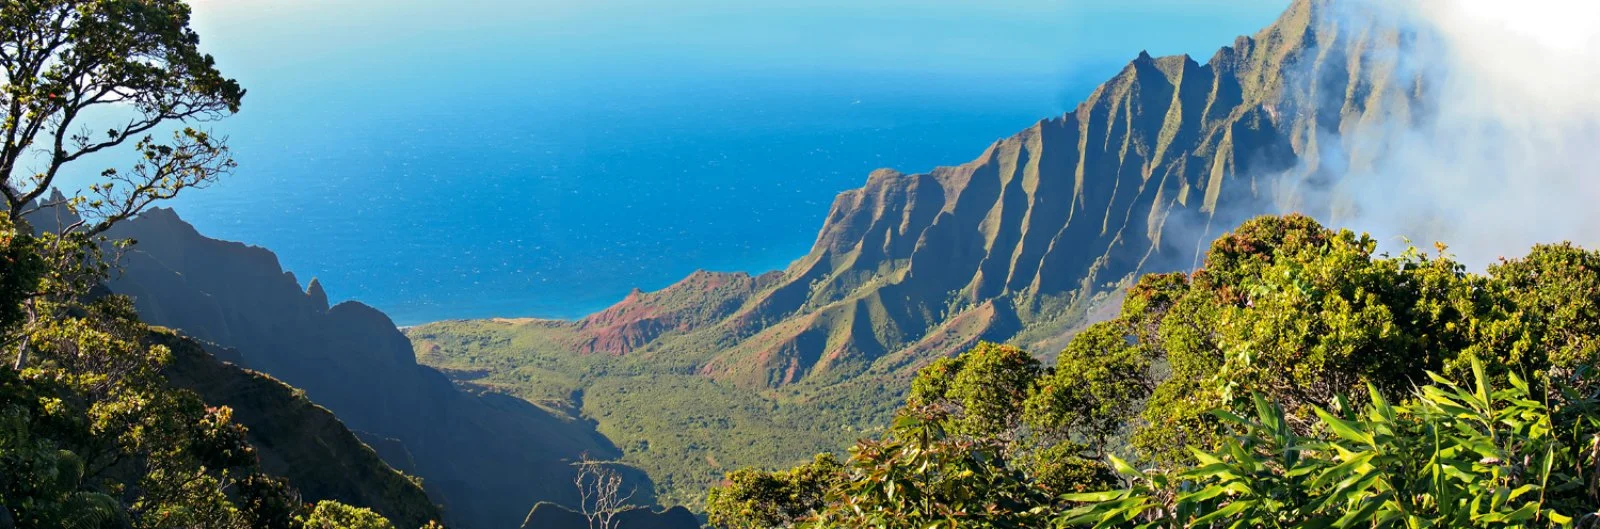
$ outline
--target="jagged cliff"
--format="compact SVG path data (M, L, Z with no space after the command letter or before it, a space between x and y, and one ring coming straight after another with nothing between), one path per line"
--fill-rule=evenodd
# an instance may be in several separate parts
M594 350L694 359L704 375L745 386L778 387L809 379L844 380L880 364L917 365L917 359L949 354L979 339L1048 341L1080 321L1091 297L1137 272L1189 268L1216 230L1285 202L1281 177L1303 167L1293 178L1317 178L1323 137L1346 131L1369 119L1405 120L1423 88L1417 75L1406 76L1382 56L1416 39L1342 4L1304 0L1294 3L1275 24L1252 37L1242 37L1201 64L1187 56L1152 57L1143 52L1068 114L1041 121L1012 137L996 141L975 161L911 176L887 169L873 172L864 187L838 195L811 251L785 270L705 304L704 273L660 292L632 295L617 306L583 321L613 321L617 314L672 312L699 305L699 318L611 333Z
M541 499L570 505L577 500L570 463L584 453L600 459L618 456L618 451L587 422L548 411L512 397L464 392L438 371L416 363L410 342L383 313L354 301L329 306L326 294L314 279L304 291L293 275L281 269L275 255L265 249L205 238L167 209L154 209L117 226L109 235L138 241L122 260L123 272L108 285L113 291L131 296L144 321L237 350L239 363L304 390L310 400L327 408L377 446L391 464L423 478L425 486L444 506L446 519L454 526L473 528L515 527ZM629 479L640 486L642 500L649 501L650 484L638 473Z

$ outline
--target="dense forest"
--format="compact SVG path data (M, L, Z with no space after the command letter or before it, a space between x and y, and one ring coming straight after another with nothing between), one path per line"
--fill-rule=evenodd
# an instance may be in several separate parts
M1325 228L1305 215L1257 217L1216 240L1195 272L1145 275L1128 293L1121 314L1075 335L1051 367L1015 347L987 344L922 368L887 434L855 444L845 461L822 453L811 463L785 471L735 470L710 495L707 507L712 524L726 528L822 527L1588 527L1600 519L1600 377L1600 253L1565 244L1535 246L1525 257L1504 260L1472 274L1440 245L1433 255L1411 247L1397 255L1380 254L1372 237Z

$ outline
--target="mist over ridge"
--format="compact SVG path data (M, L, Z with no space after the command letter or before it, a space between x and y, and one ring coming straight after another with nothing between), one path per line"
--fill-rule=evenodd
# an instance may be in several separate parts
M1362 120L1338 130L1320 130L1314 156L1308 157L1276 189L1280 211L1304 211L1326 217L1330 223L1372 233L1390 250L1403 248L1405 238L1422 247L1441 241L1469 267L1482 267L1501 256L1518 255L1533 244L1569 240L1590 246L1600 241L1600 120L1600 49L1600 8L1592 3L1555 0L1520 2L1429 0L1388 1L1362 0L1327 4L1344 28L1397 27L1405 37L1392 48L1369 49L1361 61L1393 61L1398 76L1414 76L1423 101L1414 114Z

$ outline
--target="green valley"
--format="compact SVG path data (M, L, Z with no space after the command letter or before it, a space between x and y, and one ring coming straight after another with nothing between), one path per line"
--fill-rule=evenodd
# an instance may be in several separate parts
M732 468L807 458L820 447L842 446L865 434L859 428L871 427L873 417L853 408L821 409L802 400L712 382L687 371L660 368L650 363L601 353L573 354L548 339L563 332L544 321L467 321L432 324L407 330L417 350L418 361L435 367L458 380L524 398L556 413L569 413L595 421L598 430L624 451L622 460L645 471L656 484L663 504L700 505L705 486Z

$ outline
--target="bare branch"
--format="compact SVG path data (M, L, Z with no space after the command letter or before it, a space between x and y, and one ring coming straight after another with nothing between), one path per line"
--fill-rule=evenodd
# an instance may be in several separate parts
M236 82L219 74L211 57L198 51L198 38L188 26L190 10L182 0L150 0L129 3L80 0L32 0L0 6L0 67L5 77L0 91L0 190L13 221L52 188L63 168L88 156L129 142L167 124L214 120L236 112L244 93ZM136 115L105 128L83 124L86 109L102 105L123 105ZM170 198L169 193L153 193L147 187L120 191L121 195L140 198L129 211L137 212L140 202ZM28 159L42 162L38 171L30 173L20 170ZM187 173L171 164L151 172ZM95 129L105 132L96 138Z
M630 502L637 492L636 487L623 494L624 479L609 463L593 460L585 453L579 461L573 464L577 467L577 473L574 480L579 492L580 501L579 506L580 513L586 518L590 529L617 529L620 522L617 517L622 513L634 507Z

